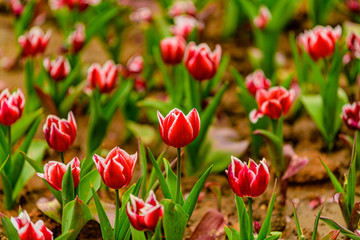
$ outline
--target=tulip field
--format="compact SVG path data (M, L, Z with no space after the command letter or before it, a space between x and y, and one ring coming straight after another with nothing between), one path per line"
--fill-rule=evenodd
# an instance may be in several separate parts
M0 0L0 239L21 240L73 240L77 239L130 240L223 240L310 240L360 239L360 41L360 0Z

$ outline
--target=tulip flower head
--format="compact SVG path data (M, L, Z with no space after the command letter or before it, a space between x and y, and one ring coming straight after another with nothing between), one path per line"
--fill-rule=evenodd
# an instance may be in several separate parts
M255 124L259 119L265 115L272 119L276 119L280 118L282 114L286 114L290 108L295 96L295 92L293 89L289 90L289 91L282 87L273 87L268 90L262 89L258 90L256 94L256 101L258 105L258 110L254 110L250 112L250 121Z
M87 79L92 89L94 89L98 88L101 93L108 93L110 92L114 89L115 85L118 75L118 66L114 64L113 60L109 60L104 64L102 68L98 63L92 64L88 71Z
M356 58L360 59L360 37L357 33L353 32L347 37L347 46L350 51Z
M163 61L167 64L169 64L173 65L181 63L183 58L186 46L186 42L184 38L180 36L176 36L174 37L169 37L164 39L160 41L160 48Z
M38 220L35 224L31 221L29 216L26 210L22 210L18 217L11 217L11 222L17 231L19 236L20 240L52 240L53 238L53 233L47 228L42 220Z
M237 158L232 156L231 159L232 161L228 168L226 172L230 186L236 195L240 197L257 197L264 193L268 185L270 177L270 173L265 158L257 165L251 158L248 165L241 161Z
M186 146L195 140L199 133L200 127L200 118L198 113L195 108L191 110L187 116L180 110L175 108L164 118L159 111L157 112L159 123L159 127L160 135L163 141L168 145L177 148L185 147Z
M49 115L46 120L46 122L43 128L44 135L47 142L50 147L59 152L63 152L67 150L74 142L76 137L77 131L77 127L75 119L73 113L69 112L67 120L65 119L61 119L54 115Z
M5 126L9 126L16 122L22 115L25 104L25 98L22 91L19 89L14 92L11 94L8 89L6 89L1 92L0 97L0 123Z
M66 165L62 163L55 161L51 161L44 165L44 173L37 173L37 175L47 181L51 187L58 191L62 191L62 181L63 177L69 166L71 166L71 171L73 176L74 188L76 188L79 183L80 179L80 161L76 156L73 160Z
M187 39L190 34L196 29L200 31L202 31L204 27L204 24L193 17L189 15L182 15L174 17L174 24L175 25L170 28L171 33L176 36L181 36L185 39Z
M164 207L159 204L153 191L151 189L149 196L145 202L141 199L131 194L130 197L130 202L128 202L126 209L127 214L131 224L134 228L140 231L151 230L149 231L154 231L159 220L159 219L163 217L164 211ZM130 204L131 201L131 206Z
M55 58L57 59L52 60L48 57L44 59L43 64L45 69L48 73L51 78L56 82L64 80L67 77L71 70L70 65L67 59L61 56L59 56Z
M348 9L352 12L355 13L359 13L360 11L360 4L359 0L345 0L345 4Z
M139 8L132 13L131 13L129 17L131 21L135 22L136 23L151 23L153 19L153 14L150 8L144 7L140 8Z
M245 82L247 88L250 93L255 97L258 90L263 89L268 90L271 85L271 81L268 79L267 79L262 70L258 70L254 72L246 77Z
M126 152L118 147L111 150L105 159L95 154L94 153L93 160L96 163L96 167L104 183L109 187L113 189L119 189L124 187L128 185L132 178L136 162L137 162L137 153L130 155Z
M22 14L24 7L23 3L19 0L10 0L10 7L15 16L18 17Z
M68 41L70 44L70 51L75 54L79 52L83 47L85 43L86 38L85 33L85 26L82 24L77 24L75 29L69 36Z
M185 65L192 77L199 81L204 81L202 80L210 79L214 77L217 71L221 58L221 45L216 45L215 49L212 53L207 44L203 43L197 46L194 42L190 42L187 47L184 58Z
M18 42L20 45L22 49L22 53L24 57L29 56L33 57L44 52L45 50L51 35L51 31L48 31L45 35L41 28L37 27L34 27L28 32L18 38Z
M101 1L99 0L50 0L49 2L51 9L57 10L62 8L67 7L71 10L78 9L76 10L82 11L86 10L90 5L96 5Z
M197 10L195 6L193 1L189 0L184 0L186 1L179 0L181 1L175 1L169 10L169 15L173 18L180 15L185 15L183 14L189 15L195 17L197 13Z
M271 19L271 14L269 10L266 6L261 6L259 10L259 15L256 17L255 17L253 22L255 26L261 30L264 30L268 24Z
M343 106L342 111L341 117L344 122L347 126L349 128L353 130L360 130L360 102L355 102L351 104L349 103Z
M126 67L121 66L120 70L121 74L124 78L127 78L132 77L139 74L143 71L144 65L143 59L142 56L135 55L129 59L126 65Z
M301 47L311 56L314 61L320 59L329 57L333 55L337 41L341 37L342 30L340 26L333 28L329 26L323 27L325 26L316 26L314 29L306 31L298 36L297 40L300 47Z

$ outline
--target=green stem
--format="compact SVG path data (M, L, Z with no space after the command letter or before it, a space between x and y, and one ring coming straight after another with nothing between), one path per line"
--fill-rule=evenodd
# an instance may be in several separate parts
M203 100L202 97L203 99L202 90L201 81L198 81L198 89L199 87L198 91L200 102L199 100L200 104L200 108L202 111L202 104Z
M181 148L177 148L177 178L176 187L177 185L176 190L176 203L180 204L180 196L181 192L180 194L181 178Z
M251 197L248 197L248 211L250 222L250 234L254 235L253 234L253 220L252 205L252 201L253 201Z
M61 152L60 153L62 163L66 164L65 163L64 158L64 154L65 153Z
M151 240L152 238L151 233L152 232L148 231L147 230L146 235L147 240Z
M117 189L115 189L116 197L115 195L116 199L116 208L115 215L116 213L115 217L114 230L117 229L118 229L118 224L120 212L119 209L120 205L119 196L119 190ZM114 232L117 233L117 231Z

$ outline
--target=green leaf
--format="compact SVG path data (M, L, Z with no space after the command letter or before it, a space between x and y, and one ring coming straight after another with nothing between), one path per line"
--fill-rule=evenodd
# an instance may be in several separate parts
M238 240L235 238L233 238L233 236L232 232L228 226L226 226L224 227L226 235L229 240Z
M146 151L145 149L142 141L141 138L139 138L138 143L139 154L139 158L141 169L142 174L143 178L147 180L147 162ZM146 197L147 193L147 181L144 181L141 188L141 198L143 199Z
M341 193L344 195L345 195L345 192L342 186L339 181L338 181L336 176L332 173L325 163L320 159L320 160L326 171L336 191L336 192Z
M71 230L67 232L62 234L59 236L54 239L56 240L67 240L70 235L71 235L73 231Z
M24 116L19 119L15 124L11 126L11 130L12 144L13 145L18 141L19 141L22 136L24 136L27 131L34 125L34 121L38 118L40 117L43 112L43 110L41 109L37 109L39 110L33 112L24 114Z
M174 196L176 195L176 187L177 177L173 171L172 170L169 162L164 158L163 160L165 168L166 178L166 182L169 187L169 188L173 197ZM184 204L184 200L182 194L180 194L180 204L181 206ZM180 193L182 193L181 186L180 188Z
M144 232L136 230L136 229L131 226L131 235L133 240L146 240L146 238Z
M100 187L101 183L101 177L97 169L95 169L93 170L80 179L80 181L77 187L77 194L79 198L87 204L91 199L92 197L91 184L92 184L96 192Z
M176 203L169 199L164 199L160 202L164 207L163 225L164 229L165 238L168 240L182 240L184 236L187 222L188 222L189 216L180 205L176 204Z
M90 20L86 26L86 41L90 41L90 40L94 35L98 33L99 30L105 26L106 26L106 24L118 14L118 8L113 8L106 11L102 12L99 13Z
M103 239L106 240L114 240L114 232L109 220L96 192L96 191L93 186L91 186L92 194L94 198L95 204L99 218L100 222L100 226Z
M314 225L313 233L312 236L312 240L316 240L317 238L317 232L319 221L321 214L322 211L324 207L324 205L323 205L318 212L318 213L315 220Z
M354 207L355 201L356 180L356 159L357 139L357 133L355 133L355 135L352 152L350 166L348 172L346 188L346 204L349 211L351 213Z
M5 161L4 161L0 167L0 173L2 173L4 169L4 168L7 163L9 159L9 156L8 156Z
M7 235L8 239L15 240L20 240L18 233L16 229L11 222L9 218L2 214L1 215L1 221L6 233L6 237Z
M62 213L61 200L60 198L60 203L56 198L54 199L50 199L50 200L45 197L41 197L36 203L37 208L48 217L60 224L61 224L62 219Z
M305 238L302 233L299 221L296 210L294 203L293 206L293 212L295 220L297 233L298 235L298 239L301 240L305 240Z
M155 141L158 133L153 126L146 124L141 124L128 120L127 119L126 126L132 133L135 137L136 138L141 138L141 139L145 145L149 145Z
M151 239L152 240L162 240L162 231L161 233L162 225L162 219L160 218L158 222L154 233Z
M252 234L250 231L250 221L248 213L247 213L245 205L241 197L237 196L236 197L236 206L238 214L239 223L240 225L239 234L240 238L238 239L250 240L250 235Z
M156 173L158 179L160 184L161 190L165 198L169 199L173 199L172 195L170 190L159 166L155 160L154 156L153 155L150 150L150 148L148 148L149 155Z
M67 170L64 175L62 181L62 202L63 206L64 206L75 198L74 184L73 179L73 175L71 169L71 165L69 165ZM69 228L68 230L70 230Z
M85 81L83 81L73 88L73 89L61 102L59 108L59 112L64 116L70 111L74 103L83 92L85 85L86 87L87 82Z
M35 0L30 0L32 1L27 2L19 18L15 20L14 29L15 34L17 38L24 33L31 23L33 16L35 11L34 10L36 2Z
M273 209L276 196L275 188L276 186L276 182L275 182L273 191L272 196L270 200L270 202L268 206L267 214L261 228L257 238L257 240L264 240L266 237L271 228L271 217Z
M211 172L212 166L210 166L199 179L195 185L194 186L187 198L183 206L184 211L191 217L192 214L194 210L201 190L210 172Z
M335 230L340 230L340 232L351 239L356 240L360 240L360 237L356 234L347 229L339 224L333 220L329 218L323 217L321 215L320 220L322 221L328 225L330 227Z
M2 184L4 195L4 205L5 209L9 210L12 209L15 202L12 199L12 188L11 183L9 179L5 173L1 173L2 179Z
M75 199L69 202L65 205L63 209L62 226L62 232L64 233L73 230L72 234L66 239L68 240L75 240L77 236L83 227L88 221L92 219L92 216L89 207L83 202L78 198L75 198Z
M149 182L148 187L148 193L151 189L155 190L154 187L156 179L156 172L155 168L152 168L148 182ZM156 162L159 167L160 168L161 168L163 161L163 159L167 152L168 147L166 147L160 154L157 159Z

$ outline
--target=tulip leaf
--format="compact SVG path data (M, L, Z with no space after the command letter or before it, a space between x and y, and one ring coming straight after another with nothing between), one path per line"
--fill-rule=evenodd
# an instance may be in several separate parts
M187 222L188 222L189 216L180 205L176 204L176 203L169 199L164 199L160 202L164 207L163 225L164 229L165 238L168 240L182 240L184 236L185 231Z
M313 233L312 236L312 240L316 240L317 238L317 232L319 221L321 214L322 211L324 207L324 205L323 205L318 212L318 213L315 220L314 225Z
M360 236L352 232L346 228L342 226L333 220L329 218L320 216L320 220L322 221L328 225L331 228L335 230L340 230L340 232L351 239L356 240L360 240Z
M221 59L218 69L214 77L209 81L208 82L208 86L204 94L205 97L207 97L211 90L216 90L221 83L221 81L230 61L230 55L226 54L224 54Z
M169 199L173 199L173 197L164 176L163 175L161 170L154 157L149 148L148 149L148 150L150 157L151 160L154 168L156 172L156 174L160 184L161 190L165 198Z
M62 181L62 202L63 206L66 206L67 203L71 201L75 198L74 184L72 171L71 166L69 163L67 170L64 175Z
M299 221L295 206L293 203L293 212L295 220L296 227L298 238L300 240L305 240L305 238L302 232Z
M119 105L119 103L124 101L129 94L132 88L133 82L131 81L125 81L116 91L110 99L106 104L103 109L103 113L105 114L105 118L110 122L114 115L116 110Z
M71 109L73 105L76 100L83 92L83 90L87 83L86 81L80 83L76 86L75 86L69 95L66 96L61 102L59 106L59 111L62 116L65 116Z
M133 240L146 240L146 238L144 232L136 230L136 229L131 226L131 235Z
M238 214L239 224L241 226L239 229L239 231L240 239L249 240L250 240L250 235L252 234L250 231L250 221L249 216L246 210L246 207L241 197L237 196L236 197L236 206Z
M271 217L273 209L276 196L275 187L276 187L276 183L275 181L274 187L271 198L269 203L267 212L266 216L259 233L257 239L258 240L264 240L270 231L271 225Z
M88 21L88 23L86 26L86 41L88 41L93 38L93 36L97 34L110 20L117 16L119 9L117 8L111 8L106 11L102 11L98 13L94 16L92 16L91 21Z
M5 209L9 210L10 209L13 207L14 203L12 199L12 188L11 183L8 177L5 173L1 173L2 179L2 184L4 195L4 203Z
M9 238L7 239L16 240L20 240L18 233L16 229L11 222L9 218L2 214L1 215L1 221L3 226L5 230L6 236Z
M346 204L349 211L351 213L354 207L355 202L355 198L356 178L356 159L357 139L357 134L355 134L355 138L354 140L351 158L350 166L348 172L346 188Z
M31 23L33 16L35 12L34 10L36 2L35 0L32 0L25 3L26 4L20 15L18 19L15 20L14 27L14 31L17 38L24 33ZM22 4L24 3L19 3Z
M122 205L120 209L120 217L118 222L122 224L119 228L118 226L118 231L115 231L115 239L124 239L127 233L129 232L130 224L129 220L126 213L126 206L129 200L130 196L130 194L132 194L136 196L139 194L143 179L142 175L138 180L135 186L132 187L123 195L122 200ZM116 226L113 227L116 229Z
M165 64L162 59L160 50L159 46L154 46L153 49L154 59L160 70L162 74L166 90L166 91L174 102L175 98L175 93L178 91L174 91L173 87L175 87L170 78L169 73Z
M176 194L176 187L177 177L175 174L172 170L169 162L165 158L163 159L164 163L166 176L166 182L169 187L169 189L171 192L172 196L175 196ZM178 204L182 205L184 204L184 200L182 195L180 195L180 203ZM181 186L180 188L180 193L182 193Z
M69 202L65 205L64 206L63 210L62 223L62 232L64 233L73 230L72 234L66 239L68 240L75 240L77 236L83 227L88 221L92 219L91 211L90 210L88 206L82 201L78 198L76 197L75 199ZM71 169L70 166L69 169Z
M155 190L156 173L155 168L152 168L148 182L149 182L148 187L148 193L151 189ZM168 147L166 147L160 154L157 159L156 162L159 167L160 169L163 163L163 159L167 152Z
M53 220L58 223L61 224L61 216L62 208L60 203L56 198L54 199L49 199L45 197L41 197L36 203L36 205L40 211Z
M280 232L273 232L272 231L271 236L266 237L265 240L276 240L281 238L282 237L282 233Z
M101 177L97 169L93 169L93 170L83 177L81 178L77 188L77 194L79 198L80 199L86 203L87 203L91 200L92 196L91 185L92 183L95 190L96 191L100 188L101 182Z
M162 225L162 220L160 217L156 227L155 231L151 239L152 240L162 240L162 231L161 233Z
M18 141L19 141L21 137L25 135L25 134L29 129L29 128L33 126L34 122L43 112L43 110L41 109L37 109L39 110L30 113L26 113L15 123L11 126L11 131L12 145L13 145Z
M96 191L92 185L91 186L92 193L95 203L95 204L99 218L101 231L103 239L106 240L114 240L114 233L113 228L112 228L108 217L107 216L105 211L100 201Z
M0 125L0 147L1 153L6 154L8 150L7 151L8 147L8 141L5 139L7 139L5 133L6 135L5 131L5 127Z
M142 174L143 178L147 180L147 171L148 173L147 166L147 162L146 151L145 149L142 141L141 138L139 138L138 143L139 154L139 158L141 169ZM147 193L147 181L143 181L143 183L141 189L141 198L145 198Z
M324 162L320 159L320 160L326 171L335 189L338 193L341 193L345 195L345 192L341 184L337 179L337 178L331 171Z
M70 235L71 235L73 231L71 230L67 232L62 234L59 236L54 239L56 240L67 240Z
M210 166L199 179L194 186L192 190L188 196L183 206L184 211L191 217L192 214L195 208L200 192L210 172L211 172L212 166Z
M0 173L2 173L4 169L4 168L7 163L9 159L9 155L4 162L3 160L3 162L0 167Z

